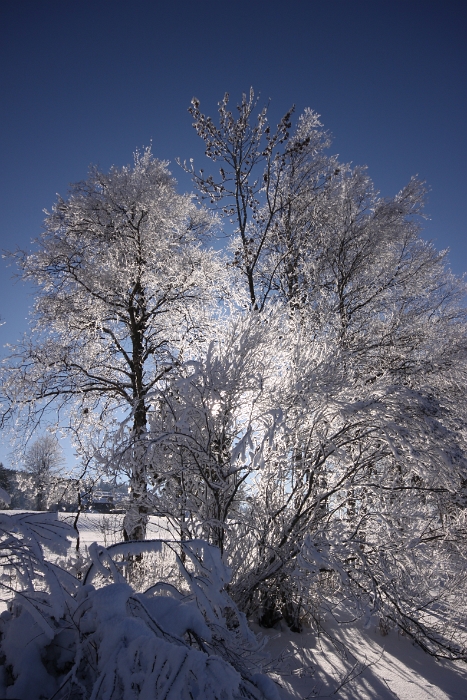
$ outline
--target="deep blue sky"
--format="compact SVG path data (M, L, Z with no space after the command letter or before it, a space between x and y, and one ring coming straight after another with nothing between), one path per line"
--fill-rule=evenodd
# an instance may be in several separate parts
M321 0L201 2L146 0L60 0L3 0L0 11L0 249L26 248L40 232L44 208L50 208L57 192L65 196L69 183L85 178L90 162L105 168L131 162L134 149L152 143L155 156L172 161L172 170L185 191L191 186L173 161L175 157L203 159L203 151L186 110L194 94L200 99L202 110L215 116L218 101L227 90L234 101L252 85L265 102L271 97L271 115L274 122L294 103L299 113L308 105L321 114L322 123L335 136L332 149L343 161L366 165L382 195L391 197L416 173L430 185L425 233L440 248L450 247L453 270L460 275L467 270L467 152L467 3L451 0ZM30 299L25 288L11 281L11 270L2 262L0 270L0 316L6 323L0 330L0 344L13 341L27 329L26 317Z

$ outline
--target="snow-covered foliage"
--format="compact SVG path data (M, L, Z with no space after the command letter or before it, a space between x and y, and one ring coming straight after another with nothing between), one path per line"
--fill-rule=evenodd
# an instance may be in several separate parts
M213 176L186 165L202 198L211 203L211 215L177 194L164 164L154 160L149 151L136 155L134 168L112 169L108 175L95 171L49 214L37 253L18 255L24 277L37 282L36 332L14 351L2 374L3 420L15 415L35 421L47 407L70 408L69 428L84 459L129 476L132 494L125 518L124 537L143 541L149 512L168 519L179 540L181 564L188 560L187 543L201 539L216 547L233 574L227 590L240 611L269 627L283 618L294 631L336 609L401 628L433 655L466 659L465 623L467 539L465 516L467 501L467 332L464 283L450 272L445 255L419 236L425 186L414 178L391 199L381 198L364 168L342 164L326 151L331 141L314 112L306 109L293 131L291 111L271 130L265 108L255 117L256 102L252 91L232 113L227 94L219 105L219 125L203 114L195 98L190 111L209 158L220 168ZM225 254L203 249L201 236L224 215L232 234Z
M26 280L37 286L34 332L13 349L8 370L2 381L2 395L9 407L2 417L7 418L13 404L23 409L16 414L16 428L25 439L47 413L54 424L68 416L68 427L84 460L104 449L122 417L132 414L131 430L136 440L146 427L147 394L176 364L179 357L199 334L200 314L206 302L206 292L216 271L212 256L200 247L200 242L210 229L212 218L194 205L191 196L177 194L166 163L159 162L147 148L143 153L136 153L133 167L113 168L106 174L93 167L87 181L75 184L68 199L60 198L46 218L44 233L37 240L37 252L18 251L14 254ZM127 539L144 538L145 514L141 501L146 487L146 475L138 471L136 458L131 476L132 500L125 528Z
M134 700L191 700L278 699L275 684L260 672L265 658L262 646L249 629L244 616L226 593L229 574L216 549L200 540L179 544L169 541L126 542L106 548L95 544L90 547L91 562L81 580L70 574L64 565L52 562L53 555L64 555L75 532L70 526L57 520L54 514L37 513L22 515L0 515L1 585L9 594L8 610L0 615L1 642L0 691L3 696L31 700L57 699ZM156 581L144 592L137 592L123 572L135 566L135 559L144 552L158 553L164 547L171 548L179 566L178 586L168 581Z
M254 119L255 101L252 93L239 104L236 115L229 110L227 94L219 106L219 126L200 112L198 100L192 100L193 125L206 144L206 156L218 163L219 175L206 175L189 167L199 191L236 224L231 265L238 308L248 307L263 331L269 351L255 361L254 339L242 345L251 356L250 380L256 381L256 395L245 392L229 403L220 402L223 425L210 444L223 444L222 474L244 474L240 503L224 514L227 557L234 571L231 592L241 608L269 625L283 616L293 628L300 629L300 618L319 617L329 607L346 601L355 614L376 615L401 627L434 654L465 657L465 625L463 614L467 592L463 578L467 555L464 516L467 476L466 411L466 320L464 283L449 272L445 256L419 237L425 187L414 178L391 200L380 198L365 170L346 166L324 152L330 141L313 112L305 111L293 133L289 112L274 131L268 125L265 109ZM244 434L234 430L238 416L274 416L273 432L259 421L244 421ZM214 495L228 491L225 480L219 492L217 474L208 484ZM226 379L218 381L211 392L229 396ZM241 351L237 362L245 364Z
M466 532L461 497L465 466L463 439L455 429L456 407L445 402L442 410L435 398L398 383L388 376L368 383L349 380L343 370L350 353L303 342L300 332L287 333L289 321L280 315L281 324L272 315L248 318L248 324L224 324L225 333L203 359L187 368L187 376L176 380L155 400L148 435L147 461L165 478L155 481L150 507L169 517L182 539L202 535L220 547L234 572L230 591L240 608L270 626L284 616L293 629L337 605L348 604L353 614L392 620L433 652L449 656L464 655L466 629L463 614L465 599Z
M59 482L58 473L64 462L63 454L57 439L54 436L46 434L38 438L31 444L26 453L24 463L26 473L29 477L28 481L34 493L34 506L35 510L46 510L53 501L53 492L56 488Z

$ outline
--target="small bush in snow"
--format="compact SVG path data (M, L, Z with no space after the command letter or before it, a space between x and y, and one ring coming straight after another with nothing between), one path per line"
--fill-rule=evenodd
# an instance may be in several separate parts
M0 695L23 700L160 700L220 700L278 698L275 684L261 674L262 646L248 628L245 618L224 590L230 576L216 549L200 540L181 543L160 540L122 543L107 548L94 544L90 548L90 564L82 581L50 560L65 553L74 531L53 514L34 513L17 515L0 514L0 554L2 558L1 585L10 598L7 609L0 615ZM178 564L182 583L178 588L166 581L156 581L145 593L137 592L124 577L125 564L133 566L143 552L159 553L170 548ZM116 563L117 556L124 557L123 564Z

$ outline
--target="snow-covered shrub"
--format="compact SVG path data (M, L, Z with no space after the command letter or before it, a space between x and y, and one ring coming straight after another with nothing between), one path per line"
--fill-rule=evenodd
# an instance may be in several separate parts
M273 699L278 697L275 684L260 672L265 656L262 647L248 627L245 619L225 590L230 577L217 549L200 540L181 543L160 540L120 543L107 548L94 544L90 548L90 565L81 581L51 560L65 552L74 533L70 526L57 520L54 514L35 513L23 515L0 515L1 584L8 596L8 609L0 615L0 696L28 700L63 699L90 700L195 700ZM143 552L161 553L165 548L171 549L177 561L182 583L177 587L166 581L156 581L144 593L136 592L125 576L125 568L134 567Z
M439 658L467 660L467 627L465 619L465 607L467 600L465 577L466 556L457 543L465 539L465 514L461 513L450 525L453 541L449 543L440 525L437 533L432 522L426 521L423 526L415 518L409 523L412 512L408 510L405 519L401 514L399 532L393 530L387 522L388 514L381 509L379 517L367 517L365 530L353 538L350 523L336 521L326 532L315 532L313 537L305 537L294 574L294 598L301 601L303 611L310 608L304 603L312 590L314 597L314 610L310 611L312 616L324 616L327 611L341 619L364 618L367 627L376 623L382 633L387 633L391 627L395 627L412 639L425 651Z

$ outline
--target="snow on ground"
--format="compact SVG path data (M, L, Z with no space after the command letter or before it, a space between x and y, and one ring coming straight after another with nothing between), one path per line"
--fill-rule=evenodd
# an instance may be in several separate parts
M112 544L122 541L123 515L119 514L105 514L86 512L79 515L78 526L80 537L80 545L87 546L93 542L97 542L107 547ZM174 539L174 534L170 530L165 520L154 516L150 516L147 531L147 539ZM59 513L59 519L65 521L73 526L77 514L69 513Z
M254 631L269 638L268 650L273 660L272 665L280 669L282 675L270 674L282 686L282 700L310 700L314 698L334 697L338 700L467 700L467 664L436 661L395 631L383 637L377 627L367 630L357 624L339 626L335 623L327 627L334 639L308 631L299 634L293 633L284 626L277 630L265 630L254 625ZM107 546L121 540L123 515L91 513L87 512L79 517L80 544L84 547L95 541ZM148 539L172 539L172 534L163 519L151 517L148 527ZM73 524L75 514L60 513L59 518ZM336 650L336 646L345 652L347 659L342 660ZM10 514L17 511L5 511ZM339 688L343 680L347 681Z
M80 546L87 546L93 542L97 542L105 546L109 546L118 542L122 541L123 519L123 514L105 514L90 512L87 511L80 514L78 521L78 527L80 535ZM166 520L150 515L147 530L147 539L174 539L175 534L168 525ZM59 519L68 523L73 527L76 517L76 513L59 512L58 515ZM11 510L1 511L0 512L4 512L9 515L30 512L23 510Z
M298 634L293 633L286 629L279 631L266 631L269 641L268 649L273 657L281 658L284 666L289 666L287 675L276 677L283 688L283 698L289 700L303 700L307 698L335 697L341 700L467 700L467 664L436 661L395 631L390 631L388 635L382 636L378 628L364 630L362 625L341 626L333 625L330 629L336 645L346 650L347 662L341 661L332 642L323 635L318 636L311 631ZM348 681L338 690L339 685L346 677Z

